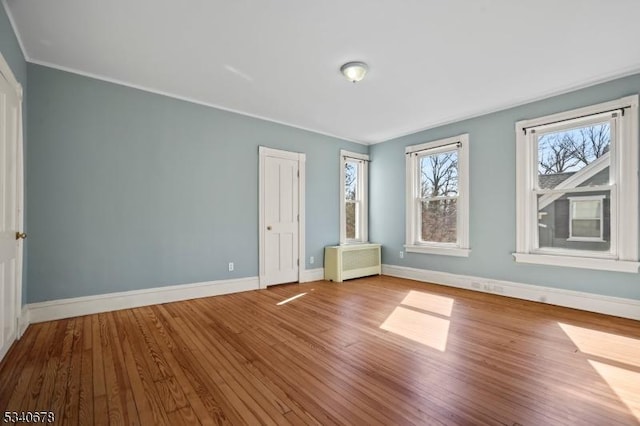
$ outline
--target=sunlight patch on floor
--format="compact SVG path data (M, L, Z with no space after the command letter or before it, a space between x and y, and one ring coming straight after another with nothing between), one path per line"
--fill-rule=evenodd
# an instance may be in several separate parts
M293 296L278 303L275 305L279 306L283 305L301 297L307 294L307 292L305 292L297 295Z
M640 421L640 340L618 335L561 323L557 323L582 353L588 356L596 357L598 361L589 358L589 363L636 418Z
M444 316L449 317L451 314L453 306L453 300L452 298L435 295L412 290L411 290L400 304L406 306L408 306L422 310L432 312Z
M634 416L640 421L640 373L622 368L595 361L589 360L589 362L592 366L608 384L618 397L629 409Z
M582 353L593 355L637 367L640 367L640 340L635 339L608 333L570 325L562 323L557 323L579 349Z
M386 319L380 328L443 352L446 350L450 321L447 317L451 315L454 299L411 290L403 300Z

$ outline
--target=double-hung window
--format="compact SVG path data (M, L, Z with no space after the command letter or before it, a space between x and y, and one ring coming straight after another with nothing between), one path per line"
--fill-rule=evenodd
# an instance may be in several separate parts
M517 123L517 251L513 256L519 262L630 272L638 272L638 148L638 95L597 105Z
M468 226L469 220L468 197L468 134L408 147L406 149L406 241L405 248L407 252L412 252L449 255L467 257L470 251Z
M341 150L340 157L341 180L340 184L341 192L340 221L341 225L340 234L340 244L362 243L368 241L368 205L367 201L368 185L368 163L369 159L368 155Z

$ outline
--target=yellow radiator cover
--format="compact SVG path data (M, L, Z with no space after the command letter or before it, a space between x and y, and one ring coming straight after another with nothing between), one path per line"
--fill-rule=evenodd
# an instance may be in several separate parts
M381 244L375 244L367 243L365 244L357 244L325 247L325 254L324 258L325 264L325 280L340 282L344 280L371 275L381 275Z

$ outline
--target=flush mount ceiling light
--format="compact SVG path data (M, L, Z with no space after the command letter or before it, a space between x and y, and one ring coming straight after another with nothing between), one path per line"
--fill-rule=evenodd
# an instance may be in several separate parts
M362 80L365 76L368 70L367 64L363 62L348 62L341 66L340 70L348 80L354 83Z

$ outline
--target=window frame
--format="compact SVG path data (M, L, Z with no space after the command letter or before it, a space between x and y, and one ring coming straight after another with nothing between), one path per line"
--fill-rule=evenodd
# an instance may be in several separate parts
M368 242L368 171L369 155L341 150L339 167L340 173L340 245L355 244L362 244ZM358 164L357 171L357 186L356 193L357 197L356 202L360 204L360 209L355 208L358 215L356 219L357 228L356 233L361 238L352 239L348 239L346 233L346 215L345 210L347 202L345 194L345 165L349 160Z
M566 241L585 242L605 242L604 237L604 201L606 197L605 195L595 195L591 196L579 196L567 197L569 201L569 236ZM589 201L599 201L599 217L590 220L599 220L599 237L595 237L573 236L573 220L585 220L583 219L575 219L573 218L576 203L585 202Z
M405 203L406 221L405 243L404 247L406 252L455 256L460 257L468 257L471 251L469 241L469 133L463 134L416 145L405 147L406 177L406 199ZM457 238L455 243L425 242L421 241L418 234L421 230L420 215L416 203L420 186L419 165L419 159L425 156L450 151L448 147L455 144L458 156L458 193L456 207L457 212L456 225ZM421 155L417 154L429 150L429 154Z
M513 255L516 262L624 272L637 273L640 266L638 256L638 94L615 100L533 119L518 121L515 126L516 138L516 251ZM538 175L536 133L575 128L600 120L608 115L612 123L609 167L610 181L607 189L610 193L610 218L611 248L606 252L538 247L537 205L536 194ZM565 193L585 192L586 188L566 188Z

